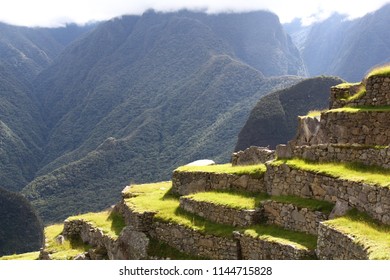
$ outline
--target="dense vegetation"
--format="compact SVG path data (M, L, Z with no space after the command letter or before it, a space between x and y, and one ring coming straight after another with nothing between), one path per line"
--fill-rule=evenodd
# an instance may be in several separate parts
M0 188L0 256L5 255L35 251L39 250L43 245L43 224L29 202L22 196L18 194L10 192Z
M102 23L85 36L64 50L49 68L41 72L35 81L34 97L41 106L47 137L36 178L23 191L47 222L57 221L75 213L102 209L118 201L120 190L131 182L143 182L169 179L173 168L201 158L211 158L217 161L228 161L236 140L237 135L255 102L268 92L294 84L302 79L292 76L266 78L267 75L302 74L303 64L297 51L282 28L276 16L268 12L260 12L241 15L209 15L184 11L165 14L148 12L141 16L128 16ZM267 57L274 58L272 63L264 61ZM269 33L278 35L270 38ZM259 49L262 54L260 61Z
M331 77L316 77L301 82L289 88L275 92L261 98L251 112L249 118L239 134L235 150L242 150L252 146L269 146L273 148L278 144L286 143L293 138L296 132L298 123L296 118L300 115L305 115L311 110L328 108L328 103L330 87L341 83L342 79Z

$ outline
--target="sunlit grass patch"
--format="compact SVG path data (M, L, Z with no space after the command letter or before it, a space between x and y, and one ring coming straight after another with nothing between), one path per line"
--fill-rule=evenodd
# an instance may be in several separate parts
M299 208L306 208L312 211L320 211L324 213L329 214L332 210L334 206L334 204L326 201L317 200L308 198L304 198L296 196L288 195L282 195L280 196L272 196L271 199L276 202L284 203L288 204L292 204L298 207Z
M68 220L83 220L89 222L96 227L102 230L104 234L105 234L115 239L117 238L122 230L125 226L124 218L119 214L114 212L108 211L104 211L97 213L88 213L76 216L69 217Z
M39 252L28 252L30 253L17 254L0 257L0 260L37 260L39 256Z
M262 240L279 243L287 245L291 245L299 249L306 249L311 250L315 249L317 241L317 237L313 235L284 229L280 227L271 225L257 225L249 228L243 231L244 234L253 238L257 238Z
M130 190L138 194L137 196L126 199L126 203L130 208L140 212L148 211L157 212L155 219L165 222L171 222L196 230L200 232L209 233L220 236L230 237L234 229L234 226L222 225L211 222L203 218L180 209L179 204L179 198L176 196L170 195L171 184L169 181L160 183L141 185L135 185Z
M194 194L189 195L185 197L193 199L197 201L208 202L218 205L221 205L236 209L248 209L246 210L254 209L259 206L260 202L270 197L269 195L260 193L258 194L234 191L209 191L207 192L201 192Z
M346 216L345 216L324 222L324 224L337 229L343 233L354 237L354 242L363 246L369 253L369 259L383 259L390 260L390 226L380 224L365 214L352 209Z
M353 83L346 82L344 83L339 84L333 87L341 89L347 89L353 86L358 86L360 83L361 82Z
M390 187L390 170L386 169L380 167L368 166L362 164L354 163L343 163L335 162L323 163L319 163L307 161L300 159L290 159L286 160L277 160L271 164L276 165L286 164L294 168L312 172L325 175L332 177L337 178L353 181L379 185L383 187Z
M345 112L350 113L369 112L389 112L390 110L390 106L361 106L357 107L344 107L330 110L327 112Z
M176 169L176 171L187 172L198 172L223 173L239 175L249 175L255 177L262 178L266 170L265 164L250 165L244 166L233 166L229 162L228 164L224 164L205 166L182 166Z
M312 110L308 112L305 116L300 116L303 117L319 117L324 110Z
M56 239L62 232L63 228L63 224L56 224L46 227L45 230L46 246L45 250L50 253L51 258L55 260L64 260L71 259L80 254L87 251L91 247L83 243L81 239L66 240L66 238L62 244L56 241Z
M383 66L377 67L372 70L367 74L366 79L367 79L372 76L390 76L390 64L388 64Z

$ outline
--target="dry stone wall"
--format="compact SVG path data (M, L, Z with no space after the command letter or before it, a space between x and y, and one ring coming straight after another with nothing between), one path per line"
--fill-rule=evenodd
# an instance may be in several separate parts
M318 258L324 260L365 260L370 259L366 249L362 246L354 242L354 237L345 234L323 223L319 225L318 238L316 253Z
M114 211L122 215L124 219L124 221L127 226L131 226L135 231L145 232L149 231L152 226L154 216L155 216L156 212L150 211L137 211L133 209L127 205L125 199L123 199L115 206Z
M388 112L362 111L358 113L344 112L328 112L323 112L321 115L321 119L320 128L323 134L327 136L325 140L317 144L335 143L340 144L351 144L374 145L388 146L390 143L390 120Z
M241 256L243 260L294 260L305 259L310 258L314 256L314 252L306 249L301 249L294 246L261 239L252 237L242 234L235 232L235 238L239 240Z
M328 215L323 213L319 211L313 211L306 208L300 208L292 204L282 203L270 200L262 201L262 206L264 210L264 215L268 224L272 224L280 226L287 229L292 230L299 231L311 234L317 235L318 227L320 222L328 219Z
M292 168L285 164L277 166L271 164L267 164L267 170L265 180L268 187L268 193L272 195L294 195L306 198L312 198L331 202L344 201L348 203L351 207L355 207L360 211L368 213L369 215L385 224L390 224L390 189L386 187L351 181L334 178L328 176L307 171L299 170Z
M190 255L203 257L211 259L218 259L235 260L239 258L237 242L232 238L220 237L201 233L192 229L187 228L181 225L169 223L158 222L156 221L153 229L150 233L151 237L163 242L179 250L180 251Z
M89 244L95 248L89 252L90 259L100 259L105 258L118 260L135 259L147 259L147 250L149 243L149 239L145 233L136 231L130 227L125 227L118 238L114 238L104 234L102 230L96 227L92 223L82 220L66 220L64 223L63 235L70 239L79 236L83 242ZM99 250L99 254L94 253Z
M386 106L390 105L390 77L380 76L371 76L365 83L366 93L357 99L347 100L347 98L352 96L359 91L361 85L352 86L348 88L332 87L331 90L331 98L330 107L331 109L338 108L346 106L354 107L363 106Z
M278 153L281 149L278 146L276 151L278 158L294 158L295 157L318 162L355 162L367 165L378 166L388 169L390 169L390 148L372 148L364 146L331 144L323 144L319 145L290 147L290 151L287 157L285 152Z
M251 146L243 151L239 151L232 154L232 164L233 166L242 165L252 165L262 163L264 163L270 160L274 159L275 155L274 151L266 147L261 147Z
M248 175L221 174L217 173L201 172L190 172L174 171L172 178L172 192L181 195L186 195L194 193L215 190L234 190L252 192L265 192L264 178L255 178Z
M192 213L196 214L209 220L217 223L243 227L255 224L260 222L262 216L260 209L249 210L241 209L236 209L220 205L216 205L212 203L193 200L193 199L185 197L180 197L180 208Z

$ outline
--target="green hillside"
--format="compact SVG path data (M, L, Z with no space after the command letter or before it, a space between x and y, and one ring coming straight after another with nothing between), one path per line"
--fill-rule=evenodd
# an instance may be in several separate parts
M25 198L18 194L10 192L0 188L0 256L5 255L16 254L39 250L43 245L43 225L36 213L32 208L30 203Z
M255 102L269 92L289 86L302 79L294 76L266 78L264 74L299 74L302 67L301 59L275 16L267 12L262 12L239 15L209 16L204 13L183 12L163 14L149 11L142 16L128 16L102 23L87 35L66 49L56 61L35 80L35 97L41 105L48 136L43 152L44 156L35 179L24 188L23 192L32 202L46 222L57 221L81 210L90 211L104 208L115 202L121 188L132 181L139 183L170 178L171 170L182 164L201 158L212 158L218 161L227 161L234 147L237 135ZM278 63L260 63L248 65L257 48L264 52L264 57L275 57L275 53L283 53ZM262 27L258 31L246 29L251 23ZM269 41L269 33L277 31L280 36ZM237 34L249 32L244 41ZM270 44L276 48L264 48Z
M293 138L296 132L297 126L297 117L300 115L306 115L308 111L327 108L329 95L329 87L342 83L342 79L331 77L317 77L305 80L291 87L268 95L261 98L251 112L249 117L239 134L235 150L243 150L251 146L269 146L273 148L278 144L285 143Z

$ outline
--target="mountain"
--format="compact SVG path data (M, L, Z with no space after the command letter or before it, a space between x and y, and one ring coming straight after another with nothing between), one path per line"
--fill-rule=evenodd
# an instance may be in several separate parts
M43 233L43 226L42 222L39 218L29 202L22 196L18 194L10 192L0 188L0 256L35 251L39 250L43 245L44 240Z
M8 72L12 74L22 82L30 82L35 78L37 74L50 65L53 61L62 51L65 47L78 38L92 29L94 25L79 26L73 24L57 28L33 28L9 25L4 23L0 23L0 65L6 68Z
M48 67L65 47L89 30L89 26L82 27L71 25L64 27L51 29L45 28L32 28L13 26L0 23L0 146L0 180L5 189L13 191L19 191L29 182L33 179L42 159L46 135L46 126L43 121L39 104L32 94L32 90L34 79L43 69Z
M38 176L22 190L24 195L30 199L46 222L58 221L74 213L101 209L115 202L120 189L131 182L141 182L168 179L173 168L200 158L212 158L218 161L228 161L239 131L256 101L266 93L292 85L301 80L296 75L304 73L304 67L298 51L274 14L267 12L239 14L209 15L185 11L174 13L157 13L150 11L141 16L126 16L102 23L89 33L67 47L49 67L40 73L34 83L34 97L40 105L47 133L46 143L43 148L43 158L39 165Z
M323 75L332 75L341 77L346 80L351 81L360 81L368 69L372 68L376 65L390 62L390 16L390 3L375 12L368 14L361 18L353 20L348 20L345 15L335 14L322 22L316 23L308 27L298 27L296 21L286 26L295 42L301 51L308 72L310 76Z
M236 146L234 151L243 150L251 146L258 146L275 148L276 145L286 143L293 138L297 130L297 117L301 115L306 115L309 111L327 108L328 104L329 90L330 87L344 82L339 78L322 76L308 79L288 88L272 93L261 98L251 112L249 117L239 134Z

